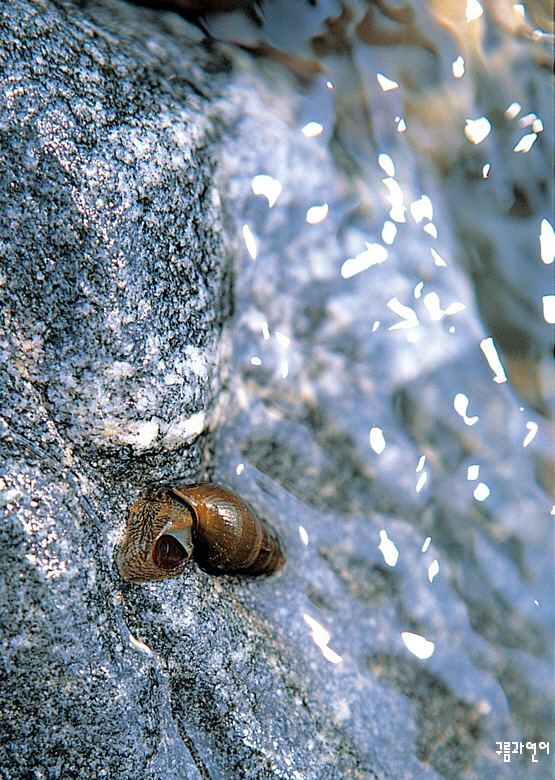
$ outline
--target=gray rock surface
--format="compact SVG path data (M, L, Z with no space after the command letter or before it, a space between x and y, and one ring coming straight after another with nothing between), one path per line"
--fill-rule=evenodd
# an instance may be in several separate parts
M200 31L172 14L158 14L114 1L75 4L19 0L2 8L1 233L3 310L1 408L3 539L0 776L7 778L320 779L536 778L550 763L532 764L528 750L508 764L495 752L500 741L551 741L552 628L551 502L537 478L549 450L550 424L493 377L479 344L492 333L481 322L471 280L455 261L465 246L444 169L434 175L395 129L399 104L377 94L371 141L339 127L329 128L346 94L332 96L325 83L351 74L338 57L307 94L298 94L287 75L271 60L253 62L227 44L206 44ZM128 505L148 482L208 476L238 490L282 535L288 561L280 573L258 581L207 575L192 564L179 579L140 586L123 583L113 562ZM391 154L407 207L427 191L433 203L437 241L407 214L384 261L345 279L342 264L381 240L391 207L376 155ZM283 189L274 206L251 190L254 175L278 179ZM509 67L527 62L542 95L544 78L523 45ZM512 223L505 212L498 232L488 231L498 259ZM358 59L385 74L394 47ZM406 631L435 645L426 659L408 650ZM312 119L330 120L322 137L305 139L299 128ZM456 58L457 47L435 30L443 68ZM533 311L525 332L541 346L546 328ZM537 237L546 199L539 198L525 228ZM459 94L466 110L476 108L476 75ZM325 220L307 225L307 209L328 203ZM455 409L457 393L468 398L466 417ZM228 329L233 271L235 319ZM479 481L491 492L483 500L474 496ZM241 242L245 224L258 249ZM540 264L532 288L544 291ZM512 161L504 140L493 147Z

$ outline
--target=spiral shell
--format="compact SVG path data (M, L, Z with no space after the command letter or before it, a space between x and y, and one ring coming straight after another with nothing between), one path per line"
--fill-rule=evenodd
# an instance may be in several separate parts
M283 553L275 533L265 522L257 518L249 504L225 487L209 483L182 486L178 485L153 487L147 490L142 498L130 507L125 535L117 560L123 579L137 583L179 576L191 555L203 569L212 573L257 575L273 573L283 562Z

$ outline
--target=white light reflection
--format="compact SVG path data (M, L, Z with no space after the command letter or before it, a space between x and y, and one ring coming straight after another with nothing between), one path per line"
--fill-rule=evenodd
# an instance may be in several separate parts
M378 329L380 325L380 321L375 321L373 325L372 330L373 333Z
M533 125L537 118L536 113L530 113L520 118L518 122L519 127L523 128L528 126Z
M415 490L418 494L421 491L427 480L427 472L424 471L420 476L417 482Z
M433 292L426 295L423 300L425 306L428 310L432 321L436 321L442 319L444 315L451 315L463 310L466 308L465 304L459 302L455 302L449 305L445 311L441 308L439 296Z
M398 88L398 83L388 78L382 74L378 72L377 79L379 84L383 91L389 91Z
M436 226L432 223L427 223L423 228L424 231L434 238L437 238L438 234L438 232Z
M314 643L319 647L326 659L330 662L335 664L340 663L343 661L342 657L328 647L331 636L327 630L307 613L303 613L303 618L311 630Z
M291 341L291 339L287 336L279 331L275 331L275 335L279 345L284 349L288 347Z
M545 321L549 324L555 324L555 295L547 295L542 297L543 310L543 314Z
M388 220L384 223L381 236L384 243L388 245L392 244L396 236L397 232L397 226L392 222Z
M505 372L494 344L493 338L489 337L490 338L483 339L480 343L480 347L486 358L490 367L494 372L494 382L499 383L503 383L507 381L507 378Z
M533 123L532 125L532 129L534 133L542 133L544 128L541 119L537 118Z
M323 221L326 217L328 213L329 209L328 205L329 204L325 203L321 206L314 206L308 209L306 216L306 222L309 224L317 224Z
M399 559L399 552L394 543L389 539L385 530L381 530L379 533L381 542L378 547L382 554L387 565L394 567Z
M341 276L346 279L350 278L374 265L384 262L388 256L387 250L382 246L378 244L370 244L365 242L367 249L362 252L354 258L350 258L345 261L341 268Z
M510 120L516 117L521 110L521 106L518 102L514 102L505 110L505 117Z
M479 464L473 464L467 468L467 481L474 481L478 479L480 468Z
M433 207L430 198L423 194L420 199L413 202L410 206L411 213L416 222L419 223L426 217L430 222L433 218Z
M456 60L452 64L452 73L455 78L460 78L464 75L465 71L465 65L463 57L459 55Z
M252 190L255 195L262 195L267 198L270 209L275 203L282 191L282 186L279 181L267 175L257 175L252 180L251 184Z
M428 549L430 545L432 540L431 536L427 536L422 546L421 551L423 553L425 553Z
M467 396L462 393L458 393L455 397L454 402L454 406L455 410L463 419L465 423L470 426L474 425L479 420L479 416L468 417L466 414L469 404L469 400Z
M269 327L267 321L263 321L261 324L261 329L264 340L269 340L270 338L270 334Z
M384 171L388 176L393 177L395 174L395 166L390 156L386 154L380 154L378 157L378 164Z
M332 82L328 80L326 83L327 88L331 90L334 88Z
M488 178L491 167L491 163L486 163L483 167L482 172L482 176L485 180L486 179Z
M397 131L400 133L405 132L407 128L406 129L406 124L403 118L399 117L395 117L395 122L397 125Z
M395 179L389 177L382 180L388 189L389 190L389 194L388 198L391 204L390 216L394 221L402 223L406 221L404 216L406 208L403 204L404 197L401 186L399 184Z
M432 583L434 578L439 572L440 568L437 559L434 559L434 560L430 565L428 569L428 578L430 583Z
M263 363L262 362L260 358L256 356L252 356L254 357L251 357L250 362L252 365L259 366Z
M301 131L305 137L309 138L319 136L323 131L323 127L320 123L316 122L310 122L304 126Z
M237 465L236 469L236 473L238 476L242 474L243 473L245 468L245 464L243 463L241 463Z
M531 148L537 137L537 133L532 133L524 136L517 144L514 148L514 152L520 152L527 153Z
M526 17L525 16L525 8L523 4L517 3L519 4L513 4L513 9L516 15L520 16L522 18Z
M299 526L299 534L302 541L305 546L307 546L309 542L309 539L308 534L306 530L303 526Z
M141 641L137 639L129 632L129 638L130 644L140 651L145 652L149 654L154 654L150 647Z
M382 453L386 446L386 442L383 433L382 429L378 427L373 427L370 431L369 437L370 445L374 452L378 454Z
M415 474L421 472L425 464L426 460L426 456L422 455L419 459L417 466L415 470Z
M406 321L390 326L389 330L393 330L403 328L408 328L418 326L419 322L415 312L412 308L402 305L396 296L387 303L388 307L395 313L402 317Z
M417 657L423 660L430 658L435 649L434 643L425 639L424 637L410 632L402 632L401 635L405 645L410 652Z
M540 238L540 250L542 262L545 264L550 264L554 262L555 258L555 231L552 225L547 219L543 219L541 223Z
M483 9L480 3L476 0L467 0L467 3L465 12L465 16L467 23L469 23L480 18L484 14Z
M257 256L257 247L256 242L252 233L250 229L247 225L244 225L242 230L247 250L252 259L255 260Z
M443 258L432 248L430 250L436 266L445 266L447 265Z
M529 443L533 440L537 433L538 429L538 425L532 421L530 421L525 424L528 431L529 431L525 438L523 442L523 447L527 447Z
M422 290L424 285L424 281L420 281L415 287L413 292L415 299L419 299L421 296Z
M283 379L286 379L289 373L289 370L288 361L284 360L281 364L281 375Z
M465 133L466 137L476 145L482 142L489 134L492 128L490 121L486 117L482 117L475 120L467 119L466 122Z
M488 486L484 483L480 482L475 489L473 494L475 499L481 502L485 500L489 496L491 492Z

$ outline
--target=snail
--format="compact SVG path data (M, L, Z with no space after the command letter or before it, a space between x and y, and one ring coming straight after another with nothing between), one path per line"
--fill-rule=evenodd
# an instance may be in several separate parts
M183 486L166 485L148 488L143 497L130 506L125 536L117 558L119 569L123 579L137 583L164 579L180 575L191 555L202 568L211 573L257 575L268 574L278 570L284 559L280 543L272 529L263 521L257 518L250 505L230 490L217 484L203 483Z

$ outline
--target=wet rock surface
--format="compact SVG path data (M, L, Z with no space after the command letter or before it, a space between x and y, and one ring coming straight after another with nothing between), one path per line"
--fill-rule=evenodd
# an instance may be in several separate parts
M452 156L473 156L463 123L454 153L450 135L437 141L438 170L396 128L400 105L375 95L373 134L363 137L343 123L330 132L346 94L332 96L325 80L351 77L339 57L327 61L342 21L326 26L315 8L320 57L328 69L303 95L275 60L251 61L228 43L216 44L178 17L116 3L21 2L3 8L2 200L2 486L3 523L1 742L2 777L244 778L532 778L549 769L543 749L535 765L527 748L508 763L496 752L500 741L551 743L552 628L551 500L545 491L551 425L540 413L550 404L538 379L527 404L495 376L479 344L492 335L470 263L477 263L459 226L479 221L476 210L461 216L457 193L468 192ZM213 577L192 564L180 578L139 586L122 582L114 562L128 506L148 482L208 477L238 491L279 532L288 556L283 570L267 578ZM496 268L503 254L503 232L524 234L532 289L547 294L537 238L548 200L540 185L515 227L508 202L500 210L501 232L486 227ZM532 348L515 356L540 377L548 339L537 301L522 322ZM523 42L510 66L527 61L539 116L547 93L542 68ZM393 78L390 48L375 46L358 61ZM252 189L254 175L272 176L283 188L274 206ZM434 28L435 60L450 65L458 48ZM434 214L418 221L409 216L409 206L426 191ZM343 263L367 251L375 261L358 273L342 275ZM405 222L390 214L394 176L404 194ZM331 120L321 137L307 138L299 131L307 120ZM326 203L326 219L309 225L306 211ZM398 226L393 244L382 240L387 221ZM422 28L425 6L415 5L416 21L402 27ZM492 151L514 163L499 135ZM410 651L410 633L425 638L424 649ZM477 109L475 92L467 85L463 105ZM235 316L228 330L233 271ZM509 302L507 318L522 319ZM423 100L412 113L425 116Z

